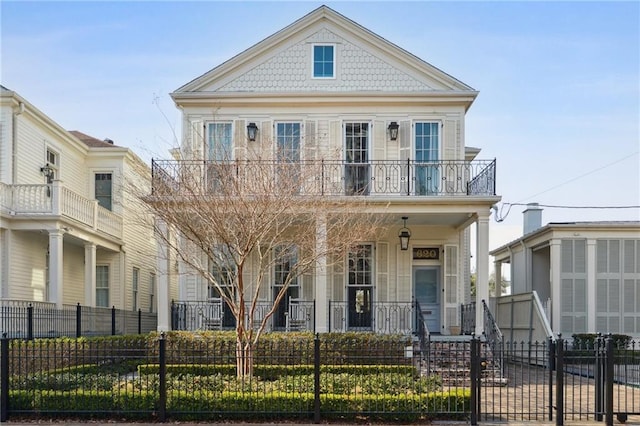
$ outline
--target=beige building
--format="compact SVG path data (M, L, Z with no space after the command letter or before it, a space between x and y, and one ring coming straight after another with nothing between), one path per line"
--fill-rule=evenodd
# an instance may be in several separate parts
M258 158L274 159L287 152L287 161L318 169L329 186L322 189L327 197L359 196L378 201L379 212L392 218L387 232L373 241L362 241L365 270L356 271L361 280L357 281L345 254L344 262L297 284L290 296L315 305L315 331L370 330L380 332L407 331L416 312L407 311L404 329L388 329L391 313L418 301L426 324L432 333L448 334L460 324L460 304L470 302L470 231L475 224L478 285L477 300L488 299L488 224L491 207L501 199L495 193L495 160L477 160L480 150L465 145L465 115L479 92L324 5L176 90L171 96L182 113L183 133L179 159L154 164L160 176L164 167L178 168L183 160L228 161L243 160L259 151ZM179 296L184 305L205 300L211 294L204 280L181 273ZM401 247L399 236L405 224L411 235L407 247ZM285 324L276 317L270 329L283 329ZM478 332L483 325L481 308L477 314ZM230 153L228 158L218 158L217 152ZM267 304L274 294L264 294ZM159 328L170 327L160 319Z
M153 313L157 311L156 243L151 228L142 224L141 206L128 189L130 182L145 190L149 187L150 169L131 150L116 145L110 140L102 141L76 131L66 131L17 93L2 87L0 95L0 302L3 306L32 304L33 306L62 308L77 305Z
M511 294L523 295L535 292L541 304L545 306L544 314L554 333L561 333L567 338L576 333L615 333L640 337L640 221L605 221L550 223L542 226L542 209L531 203L524 214L524 231L523 236L491 251L496 266L496 277L502 277L503 268L508 268L511 276ZM498 323L506 323L498 312ZM513 299L509 296L502 299Z

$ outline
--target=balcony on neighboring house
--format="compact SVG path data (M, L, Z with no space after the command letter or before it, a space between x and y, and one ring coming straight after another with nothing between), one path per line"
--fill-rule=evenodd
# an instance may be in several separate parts
M411 160L388 160L372 161L364 164L341 161L318 160L293 162L269 160L240 160L225 162L205 160L152 160L152 195L158 197L191 193L197 188L197 192L215 194L229 188L265 188L265 185L254 185L257 180L271 179L275 182L297 182L300 195L359 196L429 196L473 197L495 196L496 178L496 160L449 160L422 162Z
M0 182L0 209L3 215L7 215L19 219L30 219L35 217L51 219L64 219L73 221L95 231L120 240L123 238L123 220L122 216L98 205L98 201L86 198L54 181L52 184L26 184L8 185Z

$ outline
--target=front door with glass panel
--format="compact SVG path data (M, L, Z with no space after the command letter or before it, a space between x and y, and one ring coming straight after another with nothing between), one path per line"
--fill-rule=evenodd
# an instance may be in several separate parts
M297 260L297 248L291 247L284 249L277 247L276 252L277 260L275 261L274 270L273 300L275 301L278 295L288 283L284 296L280 302L273 317L274 324L274 329L283 331L286 327L288 311L291 299L298 299L299 295L299 290L298 277L291 277L290 275Z
M440 279L440 266L421 266L413 268L413 281L415 298L419 304L426 326L431 333L435 332L439 333L441 328L440 313L441 292Z
M372 329L372 303L373 283L372 245L359 245L351 250L348 257L348 281L347 285L348 321L347 325L349 329L369 330Z
M345 191L346 195L368 195L370 190L370 170L368 150L369 144L369 123L345 123Z
M439 142L439 123L433 122L419 122L415 124L415 186L414 190L417 195L438 195L440 187L440 174L438 158Z

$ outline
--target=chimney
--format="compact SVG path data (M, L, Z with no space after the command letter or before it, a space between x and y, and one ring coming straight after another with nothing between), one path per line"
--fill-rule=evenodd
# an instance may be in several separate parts
M542 226L542 209L540 208L538 203L528 203L527 207L523 213L523 236L538 229Z
M104 139L104 143L105 142L109 144L112 144L113 146L114 142L114 141L108 138Z

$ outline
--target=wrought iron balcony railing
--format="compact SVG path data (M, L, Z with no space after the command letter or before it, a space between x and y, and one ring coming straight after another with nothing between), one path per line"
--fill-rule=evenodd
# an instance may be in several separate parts
M432 196L495 196L496 176L496 160L477 160L473 161L451 160L423 162L411 160L399 161L372 161L365 164L328 160L288 162L257 160L239 160L228 162L220 162L204 160L152 160L152 192L154 196L178 196L182 194L215 194L231 187L238 189L250 188L248 192L269 186L255 184L270 179L273 183L286 182L288 186L294 181L299 195L339 195Z

